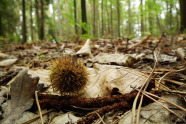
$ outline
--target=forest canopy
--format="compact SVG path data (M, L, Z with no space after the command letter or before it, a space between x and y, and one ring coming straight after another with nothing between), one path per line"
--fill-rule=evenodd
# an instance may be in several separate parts
M94 39L99 38L121 38L126 37L130 38L135 37L140 37L148 35L159 36L164 32L168 34L174 34L182 32L186 32L186 16L185 12L186 0L28 0L30 1L22 0L0 0L0 40L7 42L31 42L41 40L57 40L55 41L71 40L77 37L84 39L90 38Z

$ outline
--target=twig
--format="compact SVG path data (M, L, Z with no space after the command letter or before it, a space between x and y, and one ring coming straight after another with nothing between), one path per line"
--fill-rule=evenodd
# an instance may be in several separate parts
M182 95L186 95L186 92L173 90L164 90L163 88L163 91L171 93L181 94Z
M155 61L154 67L151 73L148 77L144 84L143 85L140 89L137 95L136 96L136 97L133 103L132 112L132 119L131 123L134 124L135 120L135 112L137 101L139 97L139 95L143 88L145 87L145 89L146 89L152 77L156 67L157 63L157 61ZM140 107L142 103L143 96L142 95L140 103L138 108L137 117L136 123L138 124L139 122L139 117Z
M100 114L98 115L102 116L111 111L115 112L119 110L123 110L124 112L128 110L129 110L130 106L130 104L128 104L128 103L124 101L125 102L114 103L116 104L106 106L99 109L95 111L94 111L83 118L77 121L77 124L85 124L94 123L92 122L100 117L96 114Z
M183 69L171 71L167 73L160 78L158 82L159 85L161 81L167 76L173 73L179 72L185 70L186 68L183 68Z
M36 102L38 109L39 115L41 119L41 124L45 124L44 123L42 115L40 106L38 98L38 94L36 93L39 91L35 91L35 96Z
M146 94L147 94L162 100L176 107L185 112L186 112L186 109L182 107L168 101L160 97L145 91L142 92ZM136 88L136 90L137 90L137 89Z
M103 124L107 124L103 121L103 118L99 115L100 114L96 112L96 113L100 119Z
M163 105L163 104L151 97L143 92L141 92L141 93L152 100L160 105L168 111L172 113L178 117L185 123L186 123L186 121L176 113ZM169 103L170 103L170 102L169 101Z
M28 124L35 121L41 117L39 115L37 116L32 119L22 123L23 124ZM52 109L42 114L43 116L53 111L55 109Z
M169 79L164 79L162 80L167 81L181 86L186 86L186 84L181 82Z

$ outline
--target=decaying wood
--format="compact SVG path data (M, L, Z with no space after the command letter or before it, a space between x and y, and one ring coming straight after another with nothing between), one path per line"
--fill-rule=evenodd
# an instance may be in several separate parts
M100 108L109 105L113 105L111 104L122 102L126 102L130 104L132 103L137 93L138 92L131 92L133 93L129 93L122 95L116 95L111 97L107 97L89 98L79 98L81 97L73 98L66 98L62 96L63 97L52 95L41 95L43 94L38 95L39 101L41 108L45 108L50 109L48 108L53 108L57 110L60 110L66 108L72 107L72 106L84 108Z

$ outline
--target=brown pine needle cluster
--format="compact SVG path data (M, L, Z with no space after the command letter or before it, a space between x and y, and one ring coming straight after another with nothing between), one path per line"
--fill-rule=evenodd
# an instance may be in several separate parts
M76 59L75 60L70 57L65 57L67 58L60 58L56 60L53 60L52 63L50 70L51 71L50 78L51 84L54 90L54 91L58 91L62 94L60 95L75 95L81 93L85 87L87 82L88 82L88 73L85 67L81 62Z

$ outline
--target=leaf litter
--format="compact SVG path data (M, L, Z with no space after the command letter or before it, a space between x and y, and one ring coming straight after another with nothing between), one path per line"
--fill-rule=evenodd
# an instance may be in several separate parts
M1 88L0 92L2 100L1 122L5 123L10 123L16 120L20 123L26 122L26 119L23 119L28 113L37 113L37 109L34 97L34 92L38 90L38 98L43 112L48 112L45 110L50 108L57 113L62 112L62 114L53 115L53 111L44 116L44 122L59 123L57 122L82 123L88 122L95 123L131 123L132 113L131 114L132 105L138 91L145 83L154 65L154 55L155 49L159 49L160 53L158 63L150 80L146 92L161 96L160 98L152 96L150 97L155 98L155 103L145 95L143 96L139 94L138 100L143 99L140 113L133 115L139 117L139 123L184 123L185 113L185 84L186 80L185 76L185 58L186 48L184 40L186 36L181 34L182 35L170 36L163 35L161 38L155 38L148 36L144 39L108 39L88 40L84 43L78 42L60 42L57 44L46 41L14 46L6 46L10 48L1 50L1 60L12 59L17 59L16 61L7 65L3 63L0 69ZM81 61L87 66L87 70L89 73L89 81L83 93L73 97L71 96L59 96L59 93L53 91L53 89L50 85L49 69L51 60L66 55L70 55L80 57ZM23 66L31 69L23 69L17 74L13 67ZM178 106L173 106L160 100L165 96L169 98L166 99ZM167 109L164 109L157 101L162 102ZM6 95L3 88L8 89L10 88ZM39 117L35 114L33 114L32 118ZM31 123L39 123L40 121L34 121ZM130 94L127 98L124 94ZM181 107L184 109L178 110L176 109ZM142 88L140 93L144 92ZM47 102L49 106L45 106Z

